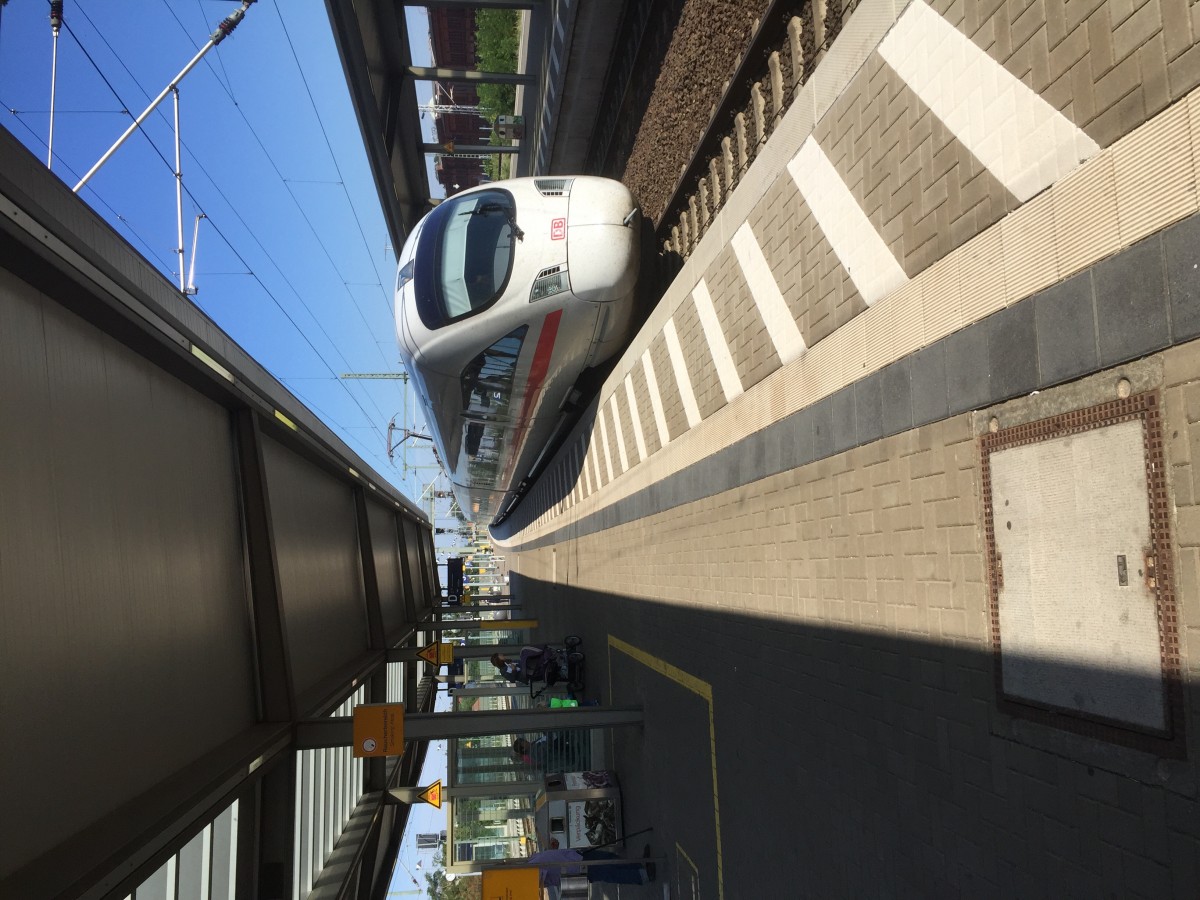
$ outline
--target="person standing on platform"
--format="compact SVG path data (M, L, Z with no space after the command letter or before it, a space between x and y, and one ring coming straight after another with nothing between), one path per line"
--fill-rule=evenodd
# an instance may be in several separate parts
M630 884L647 884L653 882L656 876L654 862L587 867L586 875L589 883ZM601 850L591 849L582 851L559 847L559 842L552 838L550 848L531 855L526 862L534 864L545 862L556 863L608 860L620 858L617 854ZM552 865L541 868L540 878L543 887L559 888L562 874L578 874L580 869L576 867ZM650 849L648 845L643 855L648 857Z

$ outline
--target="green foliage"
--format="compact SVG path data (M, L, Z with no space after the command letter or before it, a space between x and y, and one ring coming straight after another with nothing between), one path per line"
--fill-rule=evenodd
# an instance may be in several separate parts
M434 869L424 874L428 896L433 900L481 900L482 896L481 878L477 876L461 876L452 881L447 881L444 869L444 854L440 850L435 856L432 862Z
M515 10L493 9L484 9L476 11L476 55L483 68L489 71L506 72L516 72L519 38L519 13Z
M519 42L519 14L517 10L485 9L476 11L476 54L481 71L515 73L517 69ZM513 114L515 104L515 85L480 84L477 88L482 116L493 124L497 116ZM505 177L509 166L504 157L498 154L489 157L484 164L485 173L494 180ZM502 142L493 131L488 142L499 146Z

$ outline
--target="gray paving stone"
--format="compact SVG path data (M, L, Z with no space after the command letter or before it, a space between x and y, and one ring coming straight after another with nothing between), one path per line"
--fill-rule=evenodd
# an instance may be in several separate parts
M1041 388L1057 384L1094 371L1098 363L1098 355L1091 271L1085 271L1036 295L1034 300Z
M833 416L833 406L832 397L827 397L811 407L813 431L813 450L815 459L822 459L834 453Z
M914 426L940 420L948 415L948 398L944 341L939 341L915 354L912 359L911 370L911 395L913 422Z
M1167 289L1169 293L1173 340L1179 342L1200 336L1200 214L1189 218L1166 230L1162 236L1164 248Z
M990 398L990 364L986 329L978 325L972 325L945 338L945 367L950 415L986 406Z
M1029 393L1038 387L1039 381L1034 303L1026 300L986 318L982 326L986 329L992 373L990 403Z
M840 452L857 445L858 441L857 436L855 396L854 388L852 384L832 394L832 420L834 452Z
M890 365L881 370L882 403L882 422L884 435L896 434L910 429L913 424L911 393L910 358L905 358Z
M1094 280L1101 366L1106 366L1132 359L1167 346L1169 339L1162 241L1157 235L1094 266Z
M858 443L863 445L883 437L882 388L882 375L877 372L854 384L855 395L856 425Z
M784 469L812 462L815 457L814 450L812 413L811 409L806 409L790 416L778 425L779 431L778 439L774 440L784 448L782 459Z

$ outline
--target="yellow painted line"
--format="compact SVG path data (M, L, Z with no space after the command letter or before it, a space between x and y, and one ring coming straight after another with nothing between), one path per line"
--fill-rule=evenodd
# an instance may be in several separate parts
M723 880L723 865L719 806L714 713L711 685L699 678L636 647L609 634L608 638L609 654L609 702L612 703L612 650L615 649L703 698L708 706L709 731L712 773L718 895L720 900L724 899Z
M699 896L699 888L700 878L698 868L694 862L677 841L676 846L677 853L681 855L694 872L694 890L691 895L694 899Z

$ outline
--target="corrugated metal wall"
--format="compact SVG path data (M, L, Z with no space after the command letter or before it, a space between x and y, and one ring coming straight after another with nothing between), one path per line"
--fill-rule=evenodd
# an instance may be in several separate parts
M17 816L7 816L1 853L7 869L34 858L58 834L94 819L170 775L180 762L198 758L255 722L255 689L229 414L6 273L0 273L0 593L0 675L3 685L4 766L0 766L0 793ZM70 818L48 796L69 798Z
M124 896L236 801L241 823L237 878L252 893L254 879L290 872L291 836L295 777L293 724L348 696L353 686L375 703L387 700L386 648L414 640L417 614L435 602L424 595L435 582L429 522L411 503L385 489L383 481L4 133L0 131L0 793L0 897ZM379 798L396 768L371 770L365 788ZM298 427L284 427L276 410Z

